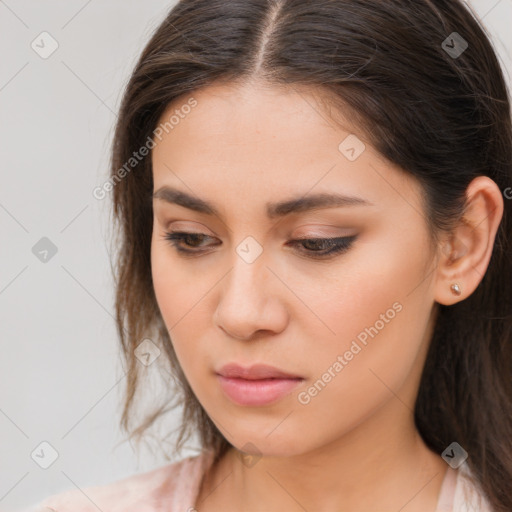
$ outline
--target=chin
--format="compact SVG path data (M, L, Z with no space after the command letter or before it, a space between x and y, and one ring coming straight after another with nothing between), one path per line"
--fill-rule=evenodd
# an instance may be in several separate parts
M307 446L305 446L303 437L295 437L286 432L279 436L274 432L268 436L266 430L257 432L252 431L240 432L232 432L236 437L235 439L227 438L228 442L238 450L244 453L257 457L288 457L300 455L307 451Z

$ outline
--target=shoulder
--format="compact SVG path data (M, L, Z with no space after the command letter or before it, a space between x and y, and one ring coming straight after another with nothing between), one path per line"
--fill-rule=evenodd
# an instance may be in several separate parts
M458 470L457 482L455 490L453 512L493 512L485 496L474 479L469 467L465 461Z
M204 473L212 461L212 454L208 452L181 460L144 473L136 474L109 484L69 490L52 495L35 505L20 512L96 512L100 509L104 512L153 512L160 511L173 512L177 510L185 512L188 508L192 509Z

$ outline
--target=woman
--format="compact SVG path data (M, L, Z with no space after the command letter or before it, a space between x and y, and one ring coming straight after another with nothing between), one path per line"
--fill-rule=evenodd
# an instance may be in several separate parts
M118 330L130 372L122 426L139 438L159 414L129 430L140 371L162 352L178 384L175 393L184 410L177 450L196 432L202 445L200 454L115 483L52 495L33 510L212 511L512 511L511 259L512 131L508 91L492 45L477 21L461 1L258 0L242 1L183 0L174 7L144 49L126 88L116 129L109 186L97 193L111 192L121 236L116 269Z

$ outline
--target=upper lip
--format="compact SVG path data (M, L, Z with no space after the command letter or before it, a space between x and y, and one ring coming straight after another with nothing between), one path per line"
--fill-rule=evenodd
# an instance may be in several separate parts
M240 378L248 380L252 380L276 378L280 378L297 379L301 378L300 376L291 374L275 367L263 364L255 364L249 367L245 367L235 363L230 363L225 365L218 371L216 373L228 378Z

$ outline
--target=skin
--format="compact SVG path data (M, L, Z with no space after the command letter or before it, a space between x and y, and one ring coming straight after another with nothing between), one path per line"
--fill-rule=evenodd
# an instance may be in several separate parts
M166 184L215 204L220 215L207 215L155 198L151 262L156 297L180 364L197 398L233 448L205 477L195 508L200 511L372 511L433 512L448 465L426 447L414 426L413 409L438 304L452 304L471 295L485 273L503 208L500 190L490 178L477 177L468 188L469 206L462 224L433 247L426 223L420 183L377 153L357 127L340 117L341 125L324 115L312 91L253 85L213 85L192 94L199 104L159 141L152 153L154 192ZM256 407L235 405L221 390L214 371L232 360L244 365L264 362L305 378L299 387L276 403ZM266 218L265 203L333 191L366 199L372 205L354 205L303 212L276 219ZM374 325L395 302L403 307L308 404L299 403L298 394L310 388L365 329ZM290 240L354 235L358 236L346 252L321 260L307 256L319 247L286 245ZM197 245L206 251L192 257L182 256L164 236L171 229L209 235ZM350 132L367 144L359 158L351 162L337 148ZM248 235L257 240L264 252L250 265L235 250ZM188 101L186 96L171 103L161 120ZM457 297L449 289L453 282L459 283L463 294ZM249 465L241 455L241 449L256 456Z

